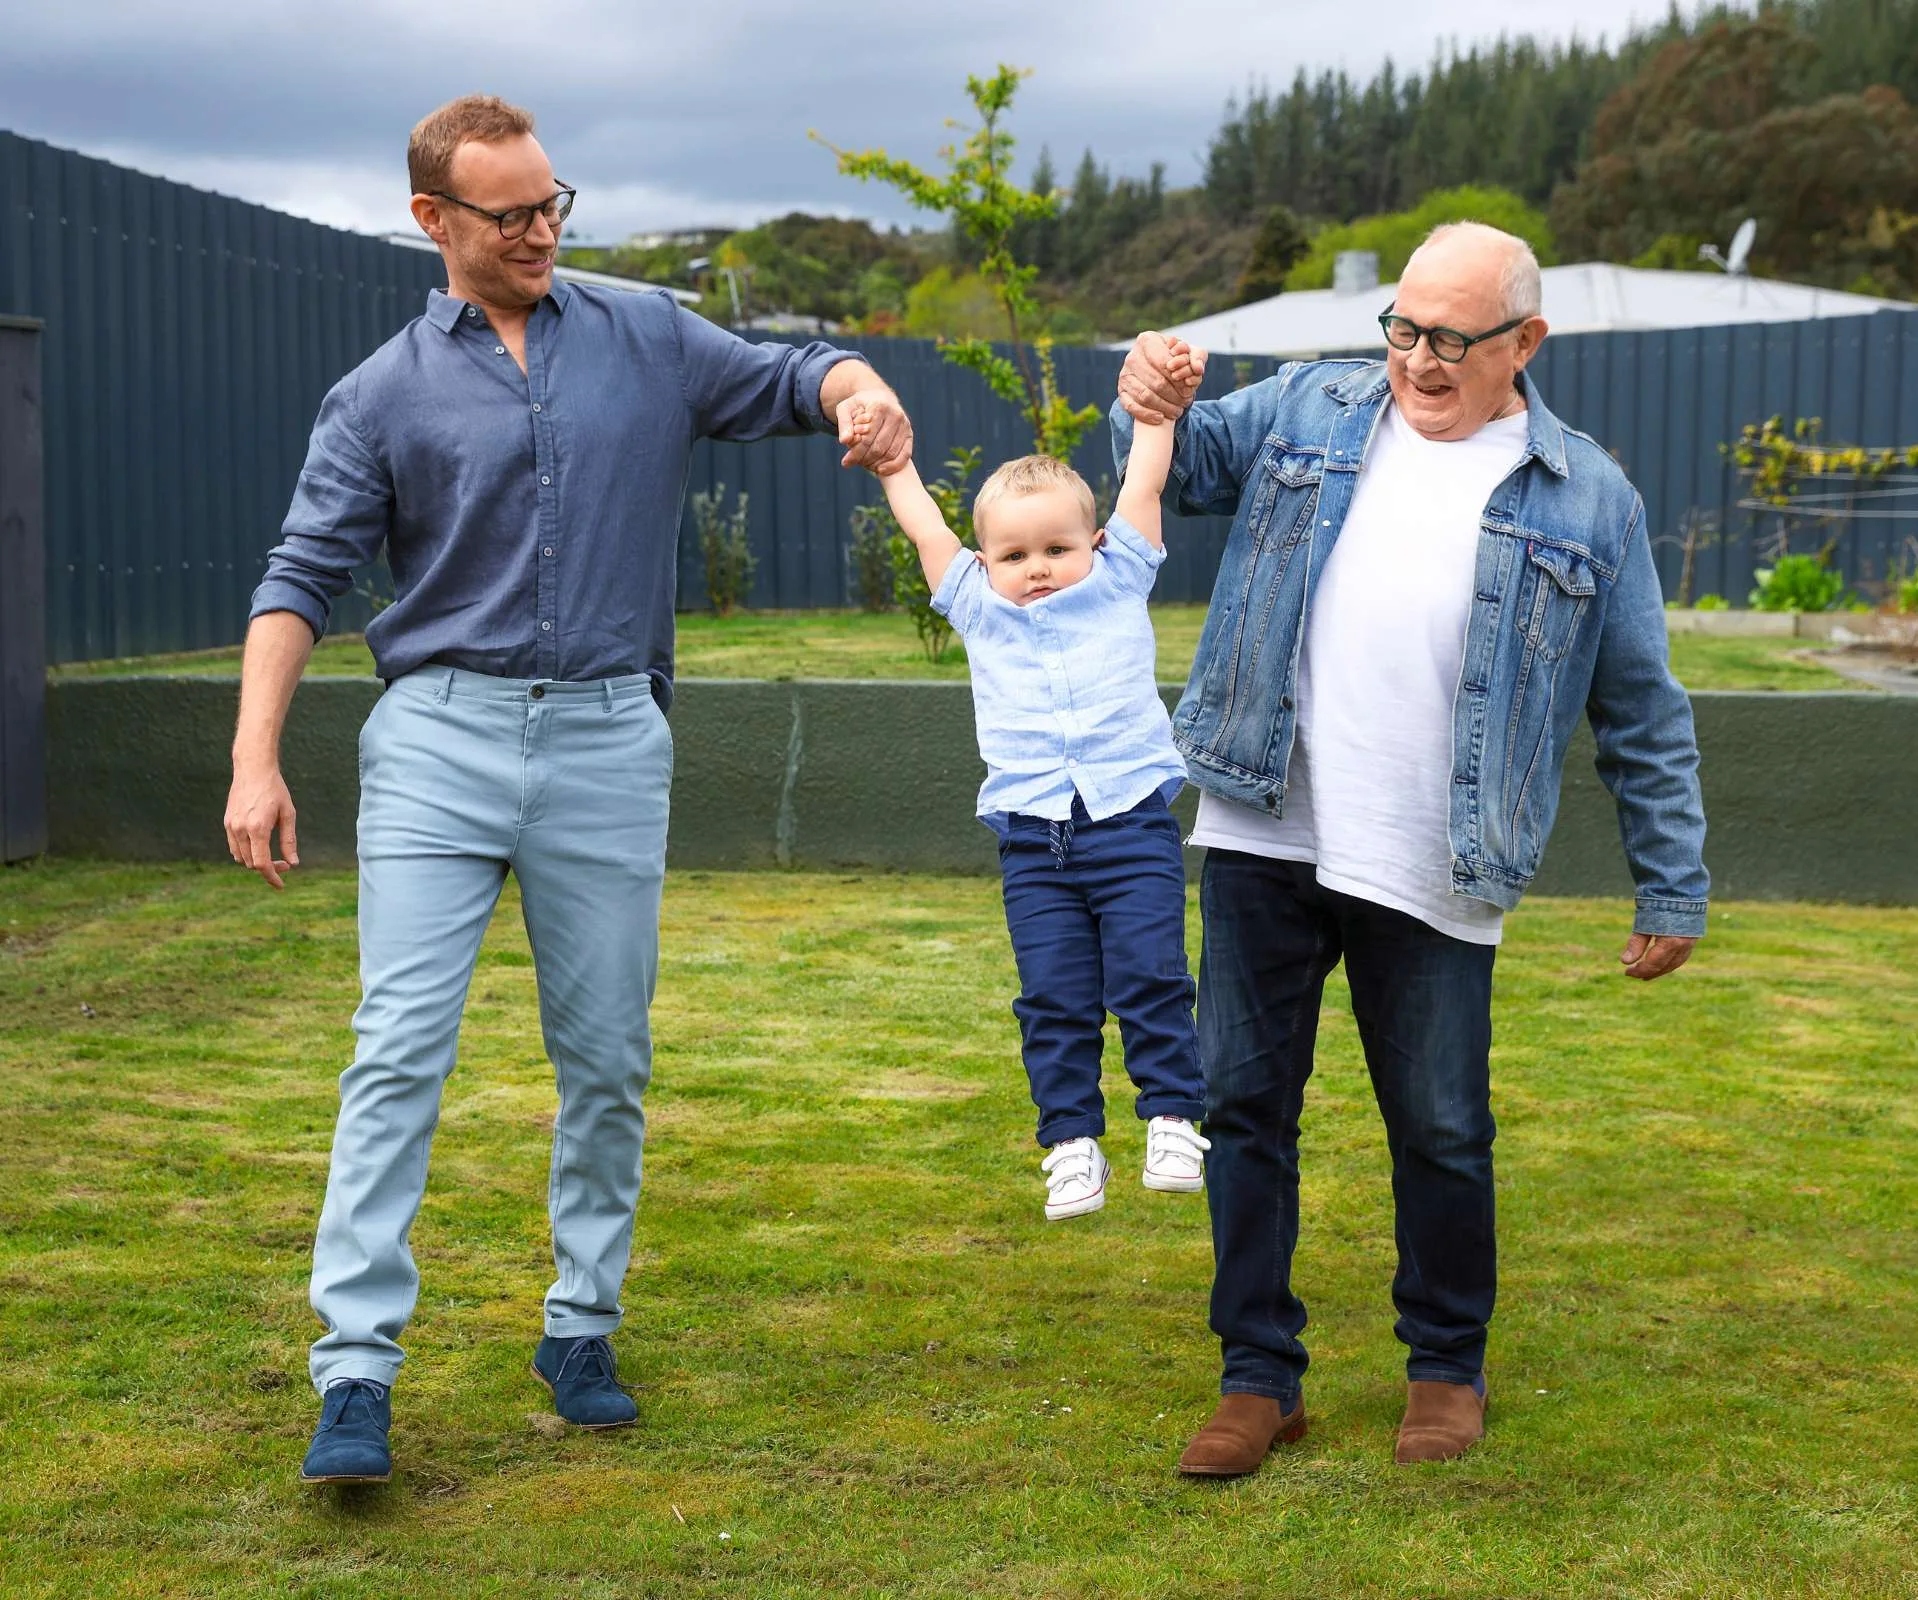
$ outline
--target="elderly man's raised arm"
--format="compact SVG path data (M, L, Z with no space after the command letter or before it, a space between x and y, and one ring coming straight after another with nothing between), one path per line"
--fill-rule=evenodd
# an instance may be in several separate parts
M1170 348L1163 334L1141 333L1121 372L1118 397L1109 413L1115 464L1122 478L1132 445L1135 416L1176 420L1170 478L1177 487L1180 509L1188 513L1232 515L1237 509L1242 489L1268 433L1290 369L1218 400L1186 404L1172 366ZM1191 368L1195 381L1203 376L1206 352L1193 350Z
M1597 771L1616 802L1624 847L1637 889L1633 939L1688 945L1706 932L1709 878L1702 859L1705 824L1691 701L1671 673L1663 604L1640 500L1634 497L1632 522L1606 612L1587 709L1597 744ZM1684 958L1641 971L1645 949L1628 965L1634 976L1657 976Z

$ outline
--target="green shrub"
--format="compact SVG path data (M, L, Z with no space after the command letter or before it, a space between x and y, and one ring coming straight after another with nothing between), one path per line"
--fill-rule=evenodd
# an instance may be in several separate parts
M724 483L716 483L712 492L692 494L691 507L704 566L705 587L709 604L717 615L724 617L743 605L756 563L750 549L748 533L748 495L740 493L736 510L728 515L725 509L727 493Z
M1918 613L1918 572L1897 582L1894 599L1897 611L1902 614L1911 614Z
M1755 570L1756 586L1748 601L1754 609L1767 612L1822 612L1838 609L1844 600L1844 581L1842 575L1830 568L1824 555L1788 555L1779 556L1773 566Z
M890 541L897 527L882 501L876 505L860 505L853 509L850 519L852 537L848 556L853 600L866 612L877 613L892 609L895 603L895 578Z
M1714 593L1707 593L1699 596L1695 602L1693 609L1700 611L1722 611L1730 609L1729 602L1721 595Z

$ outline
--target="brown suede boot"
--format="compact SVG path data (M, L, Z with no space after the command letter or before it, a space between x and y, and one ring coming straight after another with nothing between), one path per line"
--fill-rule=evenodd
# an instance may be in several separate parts
M1432 1381L1413 1381L1408 1384L1408 1400L1397 1443L1395 1462L1400 1465L1449 1460L1462 1454L1483 1436L1486 1401L1471 1386Z
M1187 1475L1211 1477L1236 1477L1256 1471L1274 1445L1298 1440L1306 1433L1306 1418L1302 1396L1288 1413L1277 1400L1249 1393L1229 1393L1222 1396L1212 1417L1194 1437L1178 1461L1178 1471Z

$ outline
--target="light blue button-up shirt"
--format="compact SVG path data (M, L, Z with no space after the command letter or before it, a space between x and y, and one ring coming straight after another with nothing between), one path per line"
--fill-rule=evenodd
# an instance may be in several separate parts
M931 603L966 641L980 751L988 770L976 807L981 817L1017 812L1056 822L1070 818L1075 795L1095 822L1126 812L1155 792L1176 793L1187 769L1172 740L1169 718L1156 686L1156 651L1147 600L1165 554L1115 514L1086 578L1021 607L991 589L983 562L969 550L954 559Z

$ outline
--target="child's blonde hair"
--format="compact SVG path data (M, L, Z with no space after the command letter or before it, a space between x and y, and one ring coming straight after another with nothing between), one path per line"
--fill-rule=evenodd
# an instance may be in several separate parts
M1068 463L1047 455L1033 454L1007 462L992 473L980 488L973 504L973 519L976 530L983 527L984 514L988 506L1004 498L1034 494L1060 488L1070 489L1076 494L1089 528L1096 526L1097 512L1093 491L1083 478Z

